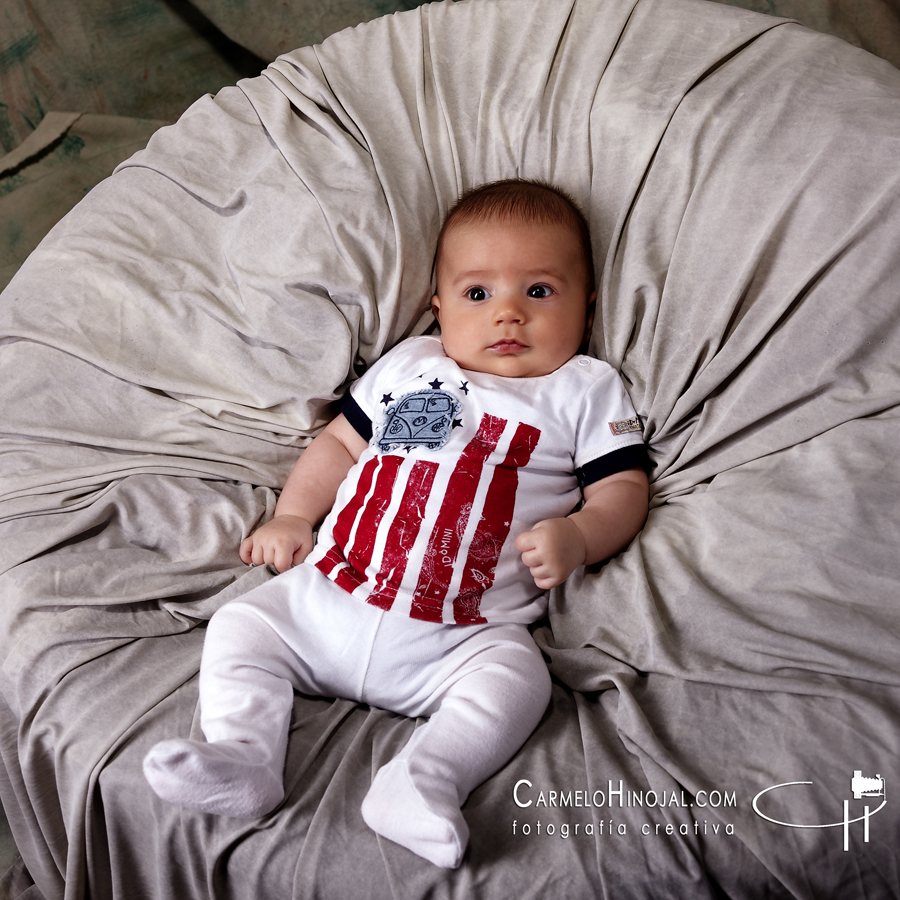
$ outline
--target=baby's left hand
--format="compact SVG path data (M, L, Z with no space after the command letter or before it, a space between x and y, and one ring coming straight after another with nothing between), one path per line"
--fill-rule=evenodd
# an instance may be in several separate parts
M538 522L530 531L521 533L515 540L515 548L521 552L522 561L529 569L538 588L545 590L556 586L566 580L571 573L585 561L586 549L584 538L577 524L568 518L554 518Z

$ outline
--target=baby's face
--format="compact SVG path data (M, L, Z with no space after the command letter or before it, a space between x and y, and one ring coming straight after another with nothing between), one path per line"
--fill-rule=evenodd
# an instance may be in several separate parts
M444 352L464 369L511 377L533 377L552 373L574 355L589 333L595 294L588 294L578 238L564 226L490 222L455 225L445 234L438 274L438 291L431 303L440 324Z

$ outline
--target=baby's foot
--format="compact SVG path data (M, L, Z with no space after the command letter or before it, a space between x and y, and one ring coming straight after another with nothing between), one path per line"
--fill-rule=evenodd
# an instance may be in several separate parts
M282 781L267 764L258 761L259 752L246 743L235 741L204 742L176 739L157 743L145 757L143 765L145 776L156 794L168 802L215 814L236 817L257 818L271 811L284 797Z
M403 846L436 865L446 868L457 868L460 864L468 842L469 829L457 804L453 802L456 796L456 786L435 781L433 795L427 798L411 779L405 762L396 760L379 770L361 808L364 821L376 833Z

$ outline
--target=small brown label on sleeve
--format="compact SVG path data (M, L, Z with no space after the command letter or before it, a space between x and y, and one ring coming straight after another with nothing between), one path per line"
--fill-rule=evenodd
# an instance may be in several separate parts
M636 416L631 418L614 422L608 422L609 426L613 435L620 435L642 431L642 427L639 418Z

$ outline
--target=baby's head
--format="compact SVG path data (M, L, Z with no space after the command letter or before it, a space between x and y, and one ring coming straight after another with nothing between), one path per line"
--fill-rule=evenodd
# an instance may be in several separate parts
M437 291L431 303L439 323L445 352L463 368L511 377L532 377L549 374L575 355L590 334L596 295L589 231L582 212L563 191L541 182L516 179L490 183L467 192L451 210L440 232L436 256Z

